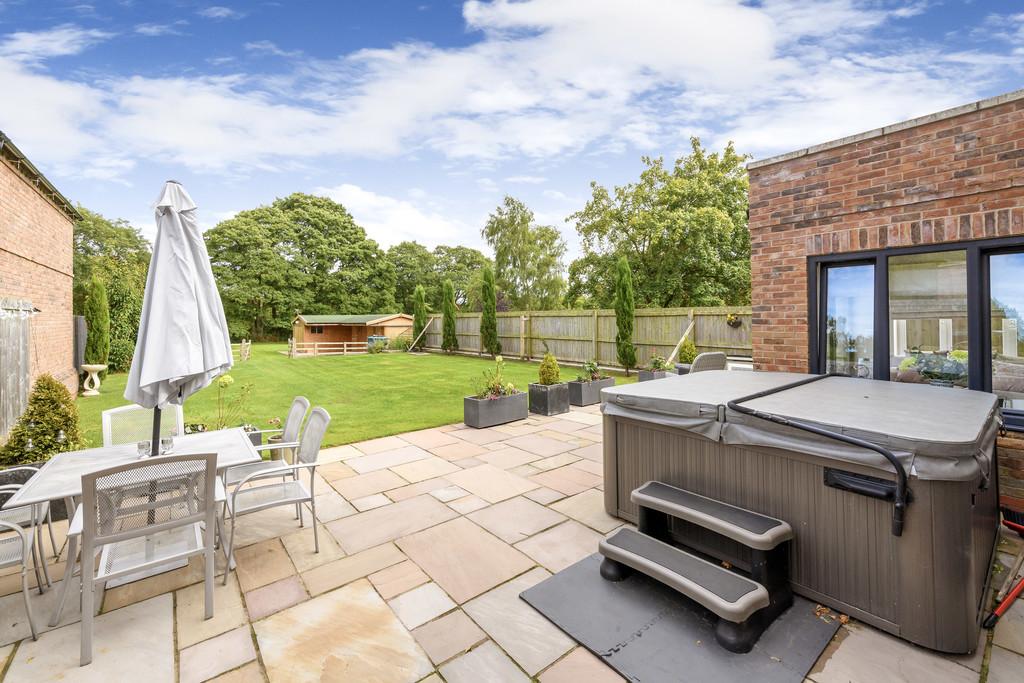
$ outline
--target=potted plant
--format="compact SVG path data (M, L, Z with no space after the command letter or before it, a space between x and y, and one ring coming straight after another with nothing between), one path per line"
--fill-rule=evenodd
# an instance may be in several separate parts
M692 339L686 338L680 346L678 353L679 362L675 364L677 374L682 375L689 374L692 363L698 354L697 348Z
M647 368L639 370L639 382L648 381L666 377L668 373L669 365L665 358L660 356L655 355L651 357Z
M600 393L603 388L615 386L615 378L602 373L596 361L592 360L583 364L582 372L577 375L576 380L568 382L569 398L570 405L581 406L593 405L601 401Z
M518 390L511 382L506 382L503 376L504 360L498 355L495 359L495 371L485 371L475 395L464 397L464 421L467 426L475 428L484 428L526 418L528 414L527 393Z
M539 367L539 383L529 383L529 411L548 416L569 412L569 393L568 384L561 381L559 367L556 359L550 352L546 352Z

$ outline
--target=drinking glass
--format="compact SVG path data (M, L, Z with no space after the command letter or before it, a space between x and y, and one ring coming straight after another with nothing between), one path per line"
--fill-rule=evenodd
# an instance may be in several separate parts
M173 436L169 435L161 437L160 442L160 454L166 454L172 452L173 448Z
M137 443L137 452L139 457L142 458L147 457L151 455L151 442L148 440L142 440Z

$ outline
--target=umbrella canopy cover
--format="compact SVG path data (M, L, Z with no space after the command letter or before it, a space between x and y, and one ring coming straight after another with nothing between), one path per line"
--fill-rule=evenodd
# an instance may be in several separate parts
M195 216L196 205L183 187L175 181L167 181L155 206L156 223L158 228L146 284L137 342L124 396L128 400L146 408L164 407L169 404L181 404L185 398L210 384L214 378L230 369L232 362L231 346L223 307L212 272L206 246Z

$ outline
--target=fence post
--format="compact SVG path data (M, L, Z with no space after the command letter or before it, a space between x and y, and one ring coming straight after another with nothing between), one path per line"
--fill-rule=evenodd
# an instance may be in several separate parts
M478 316L478 323L477 327L478 331L478 355L483 355L484 350L482 330L482 311Z
M526 316L521 314L519 317L520 319L520 358L525 360L526 356Z
M598 310L594 308L592 317L593 325L593 335L592 358L596 364L599 351L599 335L598 331L599 327L598 316Z

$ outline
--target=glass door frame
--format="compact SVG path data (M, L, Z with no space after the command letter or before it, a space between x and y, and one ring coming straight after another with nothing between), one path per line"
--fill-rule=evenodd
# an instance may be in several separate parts
M879 286L884 287L884 301L888 300L888 285L887 278L880 278L886 282L880 283L879 272L886 272L878 267L877 258L866 258L863 253L837 256L814 264L815 272L811 282L815 290L810 300L817 300L817 305L810 307L809 325L812 332L809 336L812 372L823 372L827 365L827 326L819 323L827 320L828 294L828 269L872 265L873 279L873 318L872 377L880 380L880 370L888 371L888 360L880 364L879 359L887 358L879 355L881 348L888 349L888 338L881 345L877 329L887 330L887 322L879 329Z

